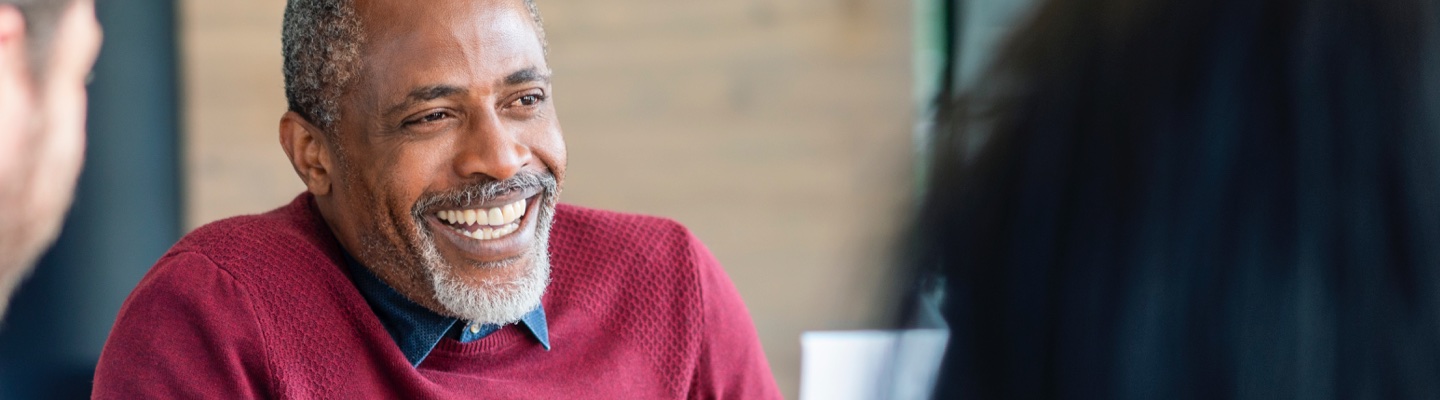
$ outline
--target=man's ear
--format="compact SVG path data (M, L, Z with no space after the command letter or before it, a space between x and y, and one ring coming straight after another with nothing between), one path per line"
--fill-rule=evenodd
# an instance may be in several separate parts
M328 137L319 129L294 111L284 113L280 121L279 131L281 144L294 169L312 194L316 196L327 196L332 188L331 174L335 171L334 155L331 150L333 147L327 143Z

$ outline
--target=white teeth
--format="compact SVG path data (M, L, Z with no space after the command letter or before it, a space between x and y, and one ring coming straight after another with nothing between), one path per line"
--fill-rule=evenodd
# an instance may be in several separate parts
M506 205L502 211L503 215L505 218L504 222L508 224L517 220L523 216L526 210L526 201L523 199L507 205Z
M508 235L518 230L519 225L518 220L522 218L527 210L525 199L516 202L497 207L487 209L453 210L440 211L435 214L439 219L453 225L480 225L478 229L470 231L456 227L452 228L458 233L477 240L486 240L497 239Z
M458 234L478 240L489 240L502 238L518 230L519 223L511 223L504 226L496 228L481 228L472 232L457 228L453 228Z
M493 219L489 215L485 210L481 209L482 210L471 210L476 213L475 223L476 223L482 226L489 225L498 222Z
M506 222L504 217L502 213L499 208L492 208L488 210L489 220L491 224L498 224Z
M507 204L501 208L501 213L503 217L503 221L507 223L514 221L516 217L516 215L513 203L511 204Z

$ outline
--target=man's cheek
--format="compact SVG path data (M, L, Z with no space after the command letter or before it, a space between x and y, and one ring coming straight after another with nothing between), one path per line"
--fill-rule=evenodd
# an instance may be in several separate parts
M556 136L552 137L549 141L536 146L536 154L548 170L555 178L558 184L563 185L564 180L567 167L567 152L563 140L559 137L557 132Z
M83 163L85 144L84 132L86 103L84 91L81 89L67 93L49 104L49 131L45 132L40 152L47 165L37 173L45 174L41 181L57 185L54 189L66 192L61 196L67 204Z
M29 91L23 90L26 86L24 82L7 79L9 75L0 70L0 185L8 185L15 186L26 179L21 176L27 168L24 167L35 154L30 144L39 130L38 121L34 117L34 104L30 99ZM8 209L0 211L13 212L20 211L13 207L0 205Z

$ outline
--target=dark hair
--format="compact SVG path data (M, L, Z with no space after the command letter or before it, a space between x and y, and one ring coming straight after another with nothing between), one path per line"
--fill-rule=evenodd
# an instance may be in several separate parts
M360 50L365 40L363 27L352 0L289 0L285 11L282 32L283 70L288 108L327 133L331 133L339 117L339 99L358 71ZM542 46L546 46L542 19L533 0L522 0L535 24Z
M962 96L943 95L934 134L931 170L908 253L924 284L943 286L943 313L953 332L936 389L936 398L1274 399L1379 398L1440 398L1440 123L1436 0L1094 0L1046 1L1001 49L989 75Z

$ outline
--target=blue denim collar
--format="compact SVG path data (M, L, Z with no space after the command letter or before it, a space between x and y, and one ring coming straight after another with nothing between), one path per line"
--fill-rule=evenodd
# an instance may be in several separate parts
M482 324L478 326L456 318L442 315L413 302L385 283L370 270L362 265L347 253L345 257L352 281L412 366L418 366L442 339L448 336L465 344L481 339L503 327L495 324ZM550 348L547 320L542 306L538 305L535 309L524 315L518 324L524 326L548 352Z

